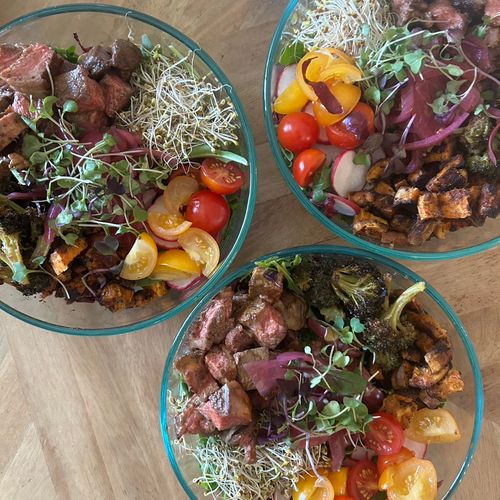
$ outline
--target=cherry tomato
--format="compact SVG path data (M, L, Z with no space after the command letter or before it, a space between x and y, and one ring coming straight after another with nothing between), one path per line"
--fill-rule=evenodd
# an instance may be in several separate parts
M437 473L431 461L416 458L412 458L397 465L388 467L381 476L378 485L381 490L386 490L388 499L391 500L435 500L437 497Z
M334 500L335 495L333 487L327 478L326 475L328 471L321 469L317 472L322 475L322 479L320 479L311 471L297 482L297 491L293 490L292 499L295 500Z
M404 434L403 429L397 420L389 414L379 412L374 415L374 420L368 424L368 429L364 437L364 444L378 455L393 455L399 452L403 446Z
M166 280L193 279L201 274L201 266L197 263L188 255L186 251L179 249L172 249L161 253L158 257L156 264L151 275L152 278Z
M170 180L163 193L163 200L166 211L170 214L175 215L179 214L180 208L186 205L192 194L199 190L199 184L194 178L184 175L182 176L178 176Z
M415 453L408 449L403 446L398 453L391 455L382 456L382 455L377 458L377 468L380 475L387 467L396 465L415 456Z
M168 179L170 181L177 177L182 176L186 176L190 177L194 179L199 183L201 183L201 172L200 168L186 167L181 166L173 171L170 175Z
M404 432L408 438L415 441L428 444L435 443L448 443L460 440L461 434L456 421L449 411L443 408L434 409L423 408L415 413L411 420L408 429Z
M240 190L245 181L245 175L237 164L232 161L225 163L215 158L207 158L202 162L201 169L201 180L212 192L223 195L226 195L234 193Z
M292 171L295 180L301 187L305 187L309 185L315 172L323 165L326 158L326 155L321 151L313 149L306 149L297 155L293 162Z
M191 225L191 222L185 220L181 213L170 213L165 206L163 198L159 197L148 210L148 217L147 222L149 227L154 234L159 237L166 240L176 240L178 236L189 229Z
M224 197L208 190L203 190L195 193L190 197L185 214L185 218L192 223L193 227L199 228L212 234L216 233L222 229L228 223L230 216L230 209L228 204Z
M287 115L283 118L279 124L278 129L278 141L283 147L295 153L298 153L307 149L317 142L319 135L319 127L315 119L307 113L302 112L298 112Z
M374 123L374 113L370 106L364 103L358 103L354 108L351 113L344 117L342 121L326 127L327 136L330 143L340 148L349 150L357 148L366 140L369 135L373 134L375 130Z
M378 475L376 466L370 460L364 460L356 463L349 471L347 486L348 494L355 500L371 500L372 496L378 492Z
M349 469L347 467L343 467L336 471L329 471L327 476L334 489L336 499L339 498L339 495L346 495L348 473Z
M220 250L218 244L212 236L204 230L197 228L191 228L179 236L178 241L181 246L187 253L191 259L202 266L202 274L208 277L215 269L219 263L220 255Z
M141 233L137 238L133 246L125 258L123 267L119 275L124 279L129 280L139 280L145 278L151 274L156 265L158 252L156 244L150 235L146 233Z
M339 495L341 496L337 495L333 498L335 498L335 500L354 500L353 497L349 496Z

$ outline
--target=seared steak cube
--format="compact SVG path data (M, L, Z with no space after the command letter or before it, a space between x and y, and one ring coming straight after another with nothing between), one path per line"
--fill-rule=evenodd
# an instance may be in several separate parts
M206 418L210 419L217 429L221 431L242 425L246 425L252 422L252 409L251 402L248 395L237 381L231 381L223 386L217 391L210 396L207 402L200 406L199 410Z
M142 59L142 55L140 49L135 44L123 39L118 39L113 42L111 49L111 55L112 65L120 71L123 78L127 79L140 63Z
M16 113L11 111L8 111L1 116L0 117L0 150L4 149L7 146L12 142L27 128L26 125L19 117Z
M117 75L107 74L101 79L100 84L104 89L105 107L105 113L110 117L114 117L115 114L124 109L128 105L133 92L131 86Z
M258 298L248 304L241 313L239 318L239 322L250 330L259 344L262 346L274 349L286 337L287 329L284 318L280 312L262 298Z
M58 98L58 105L62 106L66 100L74 100L78 106L78 112L97 111L103 111L105 108L104 92L101 86L96 81L89 77L87 71L78 65L74 70L60 75L54 79L55 89L55 94Z
M0 80L4 81L14 90L35 97L45 97L50 93L51 89L49 71L53 77L57 74L62 61L60 57L47 45L39 44L33 44L25 48L19 56L16 61L1 71L0 76Z
M176 368L183 377L192 392L201 396L207 396L218 390L219 387L217 383L210 373L204 362L203 355L202 353L194 352L190 352L183 355L176 360L175 365Z
M219 383L224 384L232 380L235 380L237 375L237 369L235 361L233 358L232 354L222 347L216 346L211 348L209 352L205 356L205 363L210 373Z
M3 43L5 44L0 44L0 72L7 68L16 62L21 54L23 50L23 48L16 45L9 44Z
M94 111L71 113L65 115L65 119L75 125L84 133L91 130L100 129L106 128L108 124L108 118L104 111L98 110Z
M252 346L254 343L254 338L244 329L242 325L238 324L229 331L224 340L224 344L227 349L232 353L233 353L245 350Z
M231 288L227 287L212 300L203 311L191 330L189 336L189 341L191 348L204 351L208 351L212 345L220 343L234 324L234 320L232 317L232 300L233 292Z
M481 193L479 199L479 215L494 218L498 215L500 207L499 206L499 200L497 196L497 187L493 184L484 184L481 188Z
M248 289L248 295L249 299L254 299L260 297L272 303L276 302L281 296L283 289L283 275L273 270L259 267L255 267L250 278Z
M305 301L300 297L296 296L296 295L285 290L283 293L280 301L276 303L274 307L280 311L285 321L286 326L290 330L298 331L303 328L305 324L308 307Z
M87 70L90 76L95 79L99 79L104 76L105 72L111 68L111 49L98 45L93 47L85 53L80 56L78 60L79 64L86 70Z
M255 385L245 369L245 364L254 361L264 361L269 360L269 350L265 347L261 347L240 352L234 353L234 360L236 363L238 381L245 390L251 390L255 389Z
M198 407L204 402L200 397L195 395L190 398L184 411L175 417L175 427L177 438L181 437L185 434L196 434L206 436L213 434L216 430L212 422L199 412Z

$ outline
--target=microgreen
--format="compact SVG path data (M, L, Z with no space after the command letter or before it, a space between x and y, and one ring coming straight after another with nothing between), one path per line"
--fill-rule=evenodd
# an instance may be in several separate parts
M286 46L281 55L279 61L280 65L286 66L297 63L307 52L302 42L293 42Z
M54 48L54 50L57 54L75 65L78 61L78 55L76 51L76 47L73 45L67 48Z
M331 188L331 165L322 167L319 172L317 172L313 178L312 185L311 197L313 202L319 204L323 203L327 198L326 192Z
M256 266L277 271L283 275L287 283L288 288L292 291L296 293L301 294L302 293L295 283L290 273L290 271L297 267L301 262L302 260L300 255L297 255L293 258L270 258L263 261L259 261L255 262Z
M371 159L369 154L365 152L359 152L354 156L353 161L354 164L363 166L367 167L371 165Z

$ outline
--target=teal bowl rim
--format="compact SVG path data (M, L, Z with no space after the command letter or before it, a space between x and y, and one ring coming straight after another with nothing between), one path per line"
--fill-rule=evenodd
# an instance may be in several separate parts
M59 333L83 336L107 336L128 333L153 326L174 316L192 306L206 294L222 276L231 264L239 251L248 233L252 218L256 200L257 178L256 154L251 129L244 109L230 81L216 63L199 45L175 28L151 16L131 9L105 4L91 4L82 3L78 4L62 5L41 9L19 17L0 27L0 34L4 31L36 19L73 12L92 12L118 15L132 18L150 25L172 36L187 47L196 52L197 57L205 63L221 83L226 86L226 90L234 105L241 123L242 131L248 152L249 168L249 194L244 219L235 243L227 256L216 271L205 284L186 300L168 311L157 315L155 317L125 326L95 329L80 329L56 325L43 321L20 312L0 301L0 309L23 321L37 327Z
M313 205L295 181L282 156L273 122L272 99L271 93L272 73L280 40L285 26L300 0L290 0L278 24L272 39L265 64L263 84L263 102L266 133L276 162L281 173L291 191L308 212L331 231L352 244L381 254L388 257L408 260L423 261L431 261L452 259L470 256L500 245L500 236L479 244L461 249L438 252L426 252L410 251L393 249L376 244L355 235L336 224Z
M375 254L366 250L333 245L312 245L290 248L268 254L243 265L226 277L203 298L200 302L191 312L182 325L169 351L163 372L159 406L160 428L164 445L172 468L179 482L190 499L196 500L178 465L175 454L168 436L167 429L168 424L166 403L167 393L170 384L169 373L180 345L189 327L209 301L223 288L252 269L257 261L263 260L273 257L288 257L296 254L319 253L345 255L353 257L360 257L387 266L404 277L413 281L425 281L420 276L401 264L386 257ZM467 470L478 445L481 430L484 406L484 397L482 377L477 357L474 348L462 323L451 307L439 293L431 285L426 282L426 292L441 308L455 328L466 350L473 374L475 387L475 404L474 425L468 452L466 457L447 493L442 500L447 500L453 495Z

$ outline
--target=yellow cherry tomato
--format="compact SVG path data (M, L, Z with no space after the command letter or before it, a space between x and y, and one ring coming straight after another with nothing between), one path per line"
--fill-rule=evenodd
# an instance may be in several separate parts
M436 443L450 443L461 439L461 434L457 422L450 412L444 408L434 409L424 408L415 412L405 433L408 438L415 441L429 444Z
M194 178L187 176L179 176L172 179L167 185L163 193L163 201L167 213L172 214L180 214L180 208L187 204L192 194L193 194L199 190L199 184Z
M343 467L338 471L332 471L328 472L328 479L332 485L334 489L335 495L346 495L347 487L348 467Z
M297 81L293 80L289 86L278 96L274 103L273 108L274 111L279 114L289 114L301 111L309 100L300 87Z
M201 266L191 258L185 250L177 249L172 249L159 253L156 266L168 267L180 271L190 274L194 274L199 275L201 272Z
M380 477L378 486L380 490L386 490L388 500L435 500L437 497L437 474L434 466L431 461L416 458L412 458L397 465L387 467Z
M333 487L329 480L327 478L327 471L321 469L317 472L323 477L320 479L311 471L301 478L296 485L297 491L293 490L292 499L295 500L333 500L335 495Z
M219 263L220 255L220 250L218 245L214 238L208 233L198 228L191 228L179 236L178 241L180 245L189 255L194 261L202 266L202 274L208 277L215 269Z
M320 126L329 126L340 121L351 112L358 103L361 97L361 91L359 87L351 84L339 82L335 82L332 84L328 84L330 91L335 97L341 105L344 111L343 113L335 114L329 112L317 99L313 104L313 110L316 120Z
M152 237L146 233L141 233L137 238L133 246L125 258L123 267L119 275L124 279L131 280L139 280L148 277L152 272L156 265L158 253L156 244Z
M191 226L191 222L185 220L180 212L174 213L170 212L164 205L163 200L160 196L148 210L148 217L147 221L150 228L158 237L168 240L176 240L178 236L188 230Z

